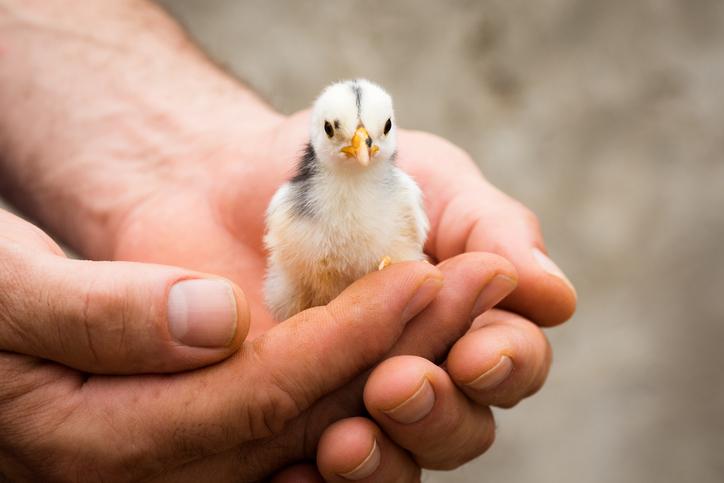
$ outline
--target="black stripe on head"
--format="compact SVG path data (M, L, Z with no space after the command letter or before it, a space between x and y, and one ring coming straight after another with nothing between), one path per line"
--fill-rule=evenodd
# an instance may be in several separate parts
M362 94L361 87L357 80L351 82L351 88L355 97L355 100L357 112L357 116L358 120L361 119L361 98Z

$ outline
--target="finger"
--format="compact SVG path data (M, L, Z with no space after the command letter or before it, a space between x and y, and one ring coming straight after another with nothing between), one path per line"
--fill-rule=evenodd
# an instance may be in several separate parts
M71 260L49 253L28 252L7 246L0 246L4 268L0 278L0 349L49 359L86 372L114 374L179 371L207 365L226 358L238 349L248 330L248 312L245 299L239 288L228 281L176 268L146 264Z
M458 341L449 352L446 366L451 378L470 398L480 404L510 407L539 390L545 381L550 368L552 355L550 345L540 328L524 318L506 311L492 310L476 320L476 327Z
M494 254L473 252L456 256L442 263L438 267L445 277L445 284L433 302L408 325L390 355L414 354L435 361L445 356L453 343L468 331L474 318L493 307L516 287L517 274L510 262Z
M453 469L482 454L493 442L495 433L493 417L490 408L474 404L457 388L443 369L425 359L413 356L399 356L384 361L371 373L364 392L364 400L369 413L392 440L412 453L417 463L424 468L435 469Z
M278 473L272 478L270 483L324 483L324 480L315 466L310 464L297 464Z
M54 241L44 232L36 226L13 214L5 210L0 209L0 242L5 250L11 250L16 251L23 248L32 249L57 255L64 256L63 252L59 245Z
M543 325L554 325L569 319L576 306L576 292L564 274L546 254L537 218L526 208L481 181L481 188L475 191L462 193L451 199L440 219L438 245L439 256L446 258L458 251L487 251L496 253L511 261L516 267L519 277L518 288L501 305L530 318Z
M441 273L434 267L422 262L407 262L373 273L354 283L327 306L307 310L273 328L252 342L246 343L235 357L224 363L206 369L167 377L150 377L120 381L110 378L92 378L83 386L87 410L106 431L98 431L100 445L107 439L113 439L117 428L133 428L135 445L129 446L119 445L119 456L123 461L143 459L152 454L155 465L169 465L230 449L246 441L269 437L286 429L287 425L321 397L344 385L378 361L392 346L409 320L426 306L436 295L442 283ZM112 414L112 424L108 424L108 414ZM62 430L74 425L69 421Z
M390 354L413 353L434 360L446 354L453 342L469 330L472 319L481 312L487 310L513 289L516 276L515 270L509 262L497 255L482 253L467 253L455 257L437 266L446 278L444 285L433 301L407 325ZM307 423L300 427L296 436L290 432L295 426L284 429L289 438L275 441L271 449L294 447L293 439L303 433L308 446L314 447L325 428L338 419L359 413L356 404L361 395L367 375L362 375L350 384L326 398L304 414ZM291 454L297 459L310 456L299 449ZM502 277L502 288L495 280ZM238 461L239 456L228 457L233 461ZM279 459L279 454L274 454L270 459ZM368 331L367 337L372 336L372 331ZM200 475L208 471L202 469ZM229 472L235 471L233 465ZM248 456L248 451L241 451Z
M352 481L390 483L420 482L420 469L407 453L387 438L373 422L365 418L357 417L339 421L329 427L322 436L319 443L317 455L317 462L320 472L327 482L347 482Z
M510 260L515 266L519 275L518 289L506 299L503 306L521 314L542 325L548 326L558 324L570 318L576 307L576 293L570 281L545 253L545 247L537 219L530 210L493 187L482 176L467 155L443 140L425 133L413 132L400 132L400 163L414 175L427 195L432 230L426 248L440 261L461 253L471 251L494 252ZM440 169L440 157L459 160L454 169ZM437 146L437 149L413 150L418 145Z

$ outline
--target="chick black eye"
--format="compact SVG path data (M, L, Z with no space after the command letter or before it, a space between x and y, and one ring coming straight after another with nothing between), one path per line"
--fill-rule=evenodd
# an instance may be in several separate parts
M332 138L334 135L334 130L331 124L327 121L325 121L324 125L324 129L329 138Z
M384 127L384 134L387 135L391 129L392 126L391 119L388 118L388 119Z

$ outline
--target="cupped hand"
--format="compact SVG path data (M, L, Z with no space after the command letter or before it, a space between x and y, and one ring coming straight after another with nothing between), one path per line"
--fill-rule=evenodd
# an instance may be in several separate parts
M200 461L213 463L207 475L220 475L219 456L224 464L237 463L241 453L248 461L225 480L257 480L285 463L285 450L270 443L282 439L291 447L303 447L311 413L327 414L331 397L388 353L407 325L435 298L442 285L442 273L428 263L403 263L361 279L326 306L304 311L251 341L242 343L250 317L242 293L231 282L182 269L150 264L69 260L43 232L14 216L0 210L0 350L0 476L13 481L133 481L155 478L179 481L174 472ZM108 376L102 374L172 371L198 367L227 356L238 349L226 362L203 369L166 375ZM221 321L225 331L207 329Z
M317 455L321 471L329 478L349 477L372 447L380 449L379 465L366 477L375 481L416 479L420 466L452 467L480 452L490 440L489 404L511 405L538 387L548 370L547 345L537 325L554 325L570 316L576 299L570 285L547 257L534 219L527 210L487 185L466 155L440 139L416 132L400 135L400 163L422 186L433 228L426 248L446 280L434 301L402 329L415 284L436 271L432 266L402 264L364 278L334 302L339 314L331 320L323 308L276 325L263 306L261 294L263 213L274 190L290 176L307 134L306 113L285 118L270 112L249 92L212 65L180 29L150 2L85 2L98 8L59 10L42 2L12 2L2 21L13 48L4 57L2 109L3 159L0 189L19 207L88 258L162 263L186 268L134 263L98 263L67 260L49 240L12 217L1 220L2 279L0 323L0 450L0 468L12 479L66 480L164 478L171 481L246 480L264 476L284 465ZM431 410L416 421L405 415L406 401L421 389ZM99 375L173 371L204 366L239 351L215 366L179 374L111 377ZM221 321L233 298L237 331L226 332L208 321ZM338 438L360 436L348 455L330 452ZM446 414L481 423L473 428L456 425ZM501 305L526 318L487 310L505 297ZM448 433L458 453L454 458L444 452ZM386 357L393 357L373 372L366 387L366 371ZM372 419L348 419L363 412L362 395ZM194 308L214 301L215 315ZM415 435L439 430L424 444ZM444 372L433 364L448 356Z
M174 159L156 169L158 182L152 187L143 187L147 195L125 214L110 241L112 258L175 264L226 276L238 283L248 297L252 312L259 313L259 318L251 328L252 337L271 327L274 322L263 305L262 288L266 255L262 244L265 210L276 189L292 176L308 136L308 113L304 111L287 118L277 116L255 123L252 119L235 126L221 125L207 127L214 135L187 142L165 155ZM570 318L575 309L576 293L570 281L547 255L537 218L528 208L499 191L485 180L469 155L448 142L431 134L401 130L399 137L399 163L422 187L431 227L425 250L434 260L443 261L463 253L479 251L498 254L512 262L518 273L517 287L500 305L543 326L557 325Z
M550 348L538 325L554 325L569 318L575 307L575 293L569 281L546 255L537 222L529 210L496 190L483 179L468 156L445 141L424 133L401 133L399 163L421 184L426 196L426 208L431 220L431 233L425 250L452 273L446 273L446 287L456 287L440 303L449 309L435 313L432 306L426 311L434 315L413 322L392 354L415 354L429 361L438 361L454 345L445 372L425 360L408 358L380 367L376 384L367 389L367 404L378 404L378 411L369 409L377 424L366 422L367 431L352 430L364 444L375 439L371 433L382 434L393 446L378 444L379 451L403 451L411 468L427 467L452 468L482 452L490 440L489 404L508 407L540 388L550 365ZM248 134L243 139L219 127L218 132L239 142L211 142L206 146L190 145L165 173L164 182L126 215L116 234L113 254L114 258L176 264L225 276L239 284L247 297L252 315L251 340L275 326L263 303L261 289L266 257L261 243L264 226L264 210L277 187L291 176L306 137L306 113L300 114L262 126L234 126L231 130ZM402 394L388 391L391 387L417 390L424 373L436 396L434 407L453 407L463 420L478 421L477 434L460 434L445 415L449 410L432 410L419 425L445 431L441 435L457 434L468 448L453 459L443 452L446 438L438 438L437 447L420 448L415 424L393 430L380 414L394 402L403 403ZM354 469L355 455L326 455L325 448L339 447L335 439L347 432L337 429L348 422L343 419L325 434L318 458L324 472ZM452 300L472 293L482 300L456 313ZM498 258L469 252L493 252L505 256L515 266L500 270ZM336 412L329 422L355 414L353 398L345 396L349 410ZM511 312L493 311L470 326L471 320L504 298L500 305ZM309 435L321 435L323 426L313 417L315 430L306 430ZM306 456L316 441L313 437L303 452L296 451L297 457ZM403 385L394 374L405 374L411 379ZM479 269L485 272L483 279L469 280ZM398 466L383 470L393 475ZM203 472L212 463L202 461Z

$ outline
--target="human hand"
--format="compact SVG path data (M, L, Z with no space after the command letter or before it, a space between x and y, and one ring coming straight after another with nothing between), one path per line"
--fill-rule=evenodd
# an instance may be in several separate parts
M0 476L13 480L74 481L131 481L154 478L178 481L175 473L192 461L208 455L213 463L226 450L241 448L251 464L235 467L233 478L245 481L261 477L280 463L270 457L269 440L287 436L286 426L305 427L307 418L339 387L343 386L388 353L406 324L430 303L442 286L441 272L424 263L406 263L371 275L355 283L329 305L305 311L254 340L242 343L250 320L243 294L229 282L174 267L121 262L93 262L68 259L43 232L14 216L0 210L0 358ZM189 369L226 357L238 348L238 352L226 362L201 370L167 375L107 376L103 374ZM206 330L220 322L224 330Z
M414 175L425 191L432 223L428 254L443 260L462 252L475 250L496 251L514 262L520 276L520 287L501 304L530 318L499 310L485 313L452 348L446 366L450 377L427 361L410 357L386 361L375 371L365 391L366 408L380 426L357 419L341 420L324 434L317 458L323 475L329 480L356 467L363 461L378 461L373 458L366 460L373 441L378 441L377 450L387 454L385 464L370 475L374 481L394 481L400 474L415 475L417 467L452 468L478 455L490 441L491 421L479 422L488 405L510 407L542 386L550 366L552 352L544 334L530 319L542 325L557 324L570 317L575 307L575 292L567 279L543 253L544 247L537 221L530 211L493 188L480 176L467 155L443 140L427 134L402 132L399 163ZM395 407L420 390L420 380L431 380L435 402L428 406L429 413L418 422L408 425L395 424L381 409ZM320 476L309 467L296 467L280 475L278 480L312 478ZM425 344L425 336L448 341L440 326L420 331L421 337L408 353ZM389 444L390 440L413 454L412 459ZM501 297L508 293L503 281L496 289ZM430 434L445 434L445 439L429 438ZM479 424L457 424L460 420L475 421ZM468 446L454 444L462 439Z
M376 418L387 436L376 426L356 420L340 421L322 441L331 441L320 447L319 461L328 476L354 468L363 458L351 453L326 455L329 448L349 447L336 440L344 435L357 435L360 451L369 451L371 440L385 437L390 444L379 444L380 449L404 455L400 447L410 451L417 458L384 458L402 464L411 475L418 466L450 469L480 454L491 441L492 420L487 405L511 406L540 387L550 366L550 348L538 326L520 316L500 311L490 313L470 328L472 306L460 305L462 310L452 311L453 301L464 293L475 295L487 286L488 309L515 288L518 277L512 267L501 268L497 259L473 253L447 259L440 267L446 274L446 286L440 296L447 309L410 325L392 354L417 354L435 362L457 341L447 364L448 376L423 359L400 359L408 371L386 363L377 374L378 383L368 390L372 416L380 416L380 408L389 408L392 401L402 402L404 393L412 394L424 376L429 375L437 399L428 417L415 424L389 429L389 419ZM250 306L261 315L252 330L253 337L275 325L264 306L260 286L264 269L264 253L260 243L263 226L263 213L268 199L292 168L299 147L303 142L305 122L300 114L243 143L244 153L222 152L204 174L198 172L193 182L153 191L157 194L128 217L116 245L115 257L156 260L212 270L238 281L249 297ZM554 307L521 304L521 312L530 306L553 324L573 307L555 307L556 299L564 304L574 300L567 281L523 260L534 295L551 298ZM498 207L503 213L518 213L509 225L498 226L479 239L494 244L496 237L508 237L515 248L541 243L537 227L524 224L524 208L490 188L491 194L499 196ZM441 232L442 212L449 216L468 215L439 208L449 193L438 190L440 198L428 199L433 228L429 253L436 259L448 258L434 246L441 239L453 244L455 235ZM448 451L451 441L418 437L430 428L445 436L458 434L462 443L453 456ZM157 219L165 220L161 234L169 233L169 240L143 236ZM445 415L453 414L478 423L458 430ZM447 155L446 168L453 173L456 162L465 167L470 160ZM373 479L400 474L400 467L393 465L374 474ZM450 194L459 187L464 189L471 174L462 170L460 184L451 183ZM429 150L450 146L431 136ZM492 269L475 278L477 266ZM185 161L177 161L177 168L183 171ZM508 273L492 282L495 274ZM401 151L401 162L410 157ZM449 147L448 151L461 156L460 152ZM544 284L542 293L535 283ZM424 440L426 447L415 446ZM204 235L186 236L184 232ZM243 182L254 178L253 184Z
M173 146L180 153L171 165L157 164L146 173L156 182L144 186L145 193L151 193L120 216L108 244L101 246L112 258L176 264L223 276L238 283L244 289L254 322L250 327L250 340L254 340L276 326L264 307L261 291L265 257L260 242L263 229L263 212L269 197L290 170L303 134L299 117L257 127L250 139L234 136L223 126L211 126L212 131L241 142L227 145L211 136L217 155L209 159L210 145L192 143ZM378 380L390 379L394 384L377 384L366 399L388 402L403 395L388 393L390 387L409 389L424 376L430 379L436 401L428 416L417 423L394 429L379 416L379 409L389 409L380 403L376 419L379 426L347 419L360 411L354 397L360 397L364 380L358 381L330 399L341 403L326 402L319 407L344 407L343 411L314 411L277 438L285 442L260 455L243 444L212 457L201 457L183 469L191 475L214 473L230 477L238 473L238 465L228 465L241 457L258 475L275 469L277 464L308 458L330 422L339 420L322 441L333 441L345 434L355 435L363 445L377 439L381 451L403 456L382 459L390 463L371 477L396 479L401 474L415 475L421 467L452 468L480 454L491 441L492 422L487 404L510 405L539 387L547 372L549 360L547 343L537 327L529 322L514 318L491 326L493 345L481 346L488 338L472 332L457 342L460 373L456 376L448 363L451 376L443 374L422 359L403 359L401 364L410 366L408 372L382 368ZM469 328L477 294L488 286L487 303L478 310L490 308L515 287L517 276L514 269L495 256L462 254L455 265L452 257L441 269L456 269L446 274L449 296L439 298L447 308L418 321L402 336L411 342L399 345L392 354L416 354L436 362ZM495 390L472 390L464 384L471 381L470 373L482 373L496 365L505 352L516 367ZM320 447L319 462L326 475L353 468L355 453L325 456L325 449L339 446L327 443ZM446 435L457 434L463 447L453 456L445 452L448 442L416 447L423 439L409 437L431 428ZM460 420L477 421L473 434L461 433L444 414L459 414ZM428 207L433 224L431 240L440 238L440 217L435 214L434 197ZM434 247L428 251L435 259L445 259ZM394 373L406 374L410 379L404 385ZM242 163L241 159L256 159L254 164ZM172 478L181 479L188 473L177 473ZM196 159L206 159L206 165L199 166ZM469 301L458 304L463 295ZM405 450L416 456L411 460ZM255 178L254 185L244 182Z
M90 2L85 9L66 9L64 16L46 5L12 1L8 25L43 16L64 27L48 31L40 21L6 32L32 51L10 50L2 60L13 69L3 69L2 143L10 166L0 184L13 201L53 230L80 253L90 258L143 260L179 264L226 276L244 287L251 313L257 316L250 328L250 340L275 327L260 301L260 282L264 267L261 240L263 212L271 194L288 175L307 132L304 113L287 119L269 112L229 78L219 74L161 13L142 2ZM543 243L527 211L486 184L466 155L437 138L417 133L401 135L400 164L415 177L427 195L427 209L433 224L427 250L439 261L467 251L486 250L505 254L520 271L520 288L502 304L543 325L558 323L572 313L575 297L564 280L550 275L536 263L530 249ZM449 311L418 325L426 330L410 331L414 352L436 361L468 328L476 295L499 273L517 276L497 258L490 256L473 264L461 263L474 282L454 284L455 276L447 273L446 287L465 287L464 292L435 300L462 311ZM513 352L514 369L488 399L506 406L516 401L514 391L502 391L530 366L547 373L547 363L526 359L527 351ZM507 338L502 336L481 358L466 366L472 374L498 363ZM333 414L329 421L354 414L362 385L342 392L343 414ZM311 430L302 448L275 448L290 457L310 456L320 432ZM541 349L535 326L526 321L522 339ZM53 80L59 58L68 82L60 92ZM38 142L49 129L55 134L48 142ZM168 83L167 71L174 71L176 82ZM74 38L98 40L76 45ZM502 298L507 289L499 287L495 292ZM99 56L107 68L96 69ZM73 56L56 55L71 49ZM478 346L473 343L459 355ZM49 50L48 37L55 38ZM32 90L34 97L21 95ZM436 392L436 401L445 400Z

